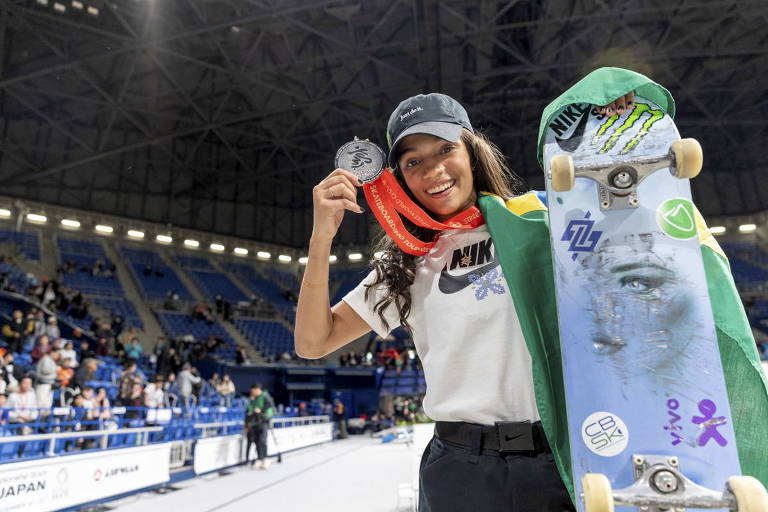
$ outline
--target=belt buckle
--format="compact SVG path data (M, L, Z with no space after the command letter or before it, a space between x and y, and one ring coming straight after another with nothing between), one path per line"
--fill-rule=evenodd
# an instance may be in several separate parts
M531 422L529 421L523 422L495 422L499 441L499 452L503 453L527 451L534 451L535 447Z

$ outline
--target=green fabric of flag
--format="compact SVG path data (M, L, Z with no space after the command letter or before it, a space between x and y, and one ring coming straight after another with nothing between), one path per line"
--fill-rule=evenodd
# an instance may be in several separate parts
M571 474L571 461L560 346L548 219L547 211L543 208L518 215L512 212L500 197L482 193L478 199L478 205L483 214L493 241L497 257L504 273L527 346L532 358L532 370L537 408L560 474L574 502L575 496L573 481Z

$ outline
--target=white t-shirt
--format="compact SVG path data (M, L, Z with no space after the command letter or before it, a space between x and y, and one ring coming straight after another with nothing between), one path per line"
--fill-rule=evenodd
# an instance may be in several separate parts
M412 328L414 341L425 372L427 391L424 401L425 413L435 421L461 421L489 425L497 421L537 421L539 417L534 396L531 362L511 296L486 226L469 230L445 230L429 254L416 260L416 275L411 290L412 304L408 321ZM373 270L360 284L342 299L382 337L399 325L399 317L393 304L387 308L385 315L389 323L389 329L385 328L374 308L382 289L371 292L371 302L365 302L365 284L373 282L376 274Z

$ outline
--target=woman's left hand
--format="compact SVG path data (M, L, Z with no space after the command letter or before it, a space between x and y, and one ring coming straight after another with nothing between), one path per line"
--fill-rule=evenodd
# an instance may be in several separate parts
M603 106L597 106L597 113L603 115L612 116L616 114L622 115L626 110L631 109L634 105L634 93L633 91Z

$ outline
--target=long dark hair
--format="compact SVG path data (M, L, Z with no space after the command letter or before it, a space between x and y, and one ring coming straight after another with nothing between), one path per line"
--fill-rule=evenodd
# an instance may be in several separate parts
M403 252L383 231L374 244L373 251L382 253L380 257L372 259L371 266L376 272L376 279L366 288L366 301L368 300L372 289L383 285L386 291L374 306L374 310L388 329L390 327L384 313L391 304L398 310L400 325L412 335L411 327L407 320L411 310L411 300L410 287L414 281L416 256ZM482 134L463 130L461 140L468 151L473 174L474 190L488 192L507 198L514 196L521 187L521 181L509 168L501 151ZM403 219L406 229L422 241L435 240L440 232L417 226L404 217ZM400 171L395 169L395 176L403 189L411 199L418 203L406 184Z

